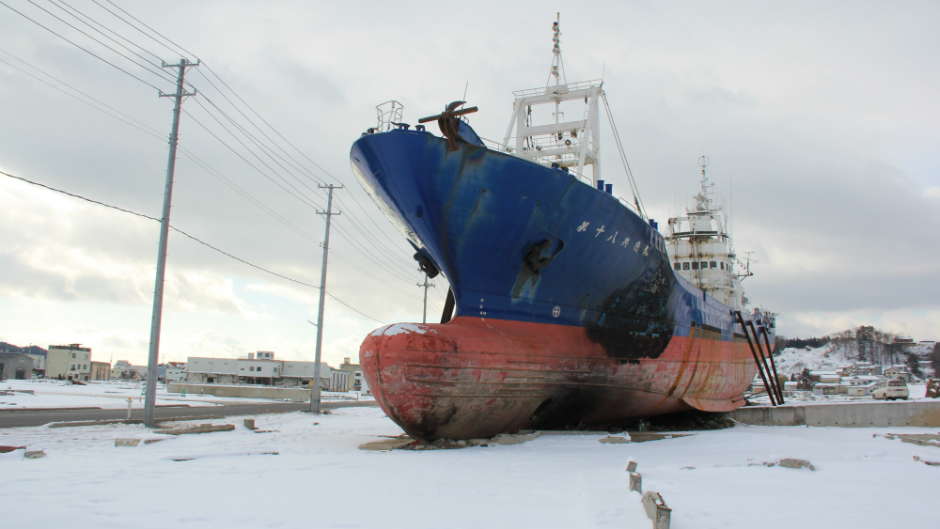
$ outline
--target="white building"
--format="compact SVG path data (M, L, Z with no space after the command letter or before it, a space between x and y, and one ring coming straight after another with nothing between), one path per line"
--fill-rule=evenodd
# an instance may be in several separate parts
M181 362L169 362L166 366L166 383L175 382L185 382L187 373L186 370L186 364Z
M80 381L89 381L91 377L91 348L82 348L80 344L70 344L68 345L52 345L48 348L46 360L46 377Z
M364 377L361 370L355 372L354 386L355 390L360 391L365 394L370 394L370 389L368 383Z
M274 353L269 351L260 351L256 353L250 353L243 359L190 357L186 365L185 382L198 383L249 384L296 387L309 387L314 378L316 362L279 360L274 358ZM325 390L338 391L347 391L349 384L349 372L334 369L324 362L320 362L320 387Z
M186 375L185 382L204 383L234 384L239 381L238 359L224 358L194 357L189 357L186 366Z

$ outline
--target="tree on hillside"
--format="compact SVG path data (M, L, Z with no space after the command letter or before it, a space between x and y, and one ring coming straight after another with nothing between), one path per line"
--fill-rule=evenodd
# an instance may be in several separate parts
M937 342L934 347L931 356L931 365L934 371L934 377L940 377L940 342Z

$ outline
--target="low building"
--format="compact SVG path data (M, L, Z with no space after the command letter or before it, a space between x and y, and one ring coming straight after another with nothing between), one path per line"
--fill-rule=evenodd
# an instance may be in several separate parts
M167 383L176 382L184 382L186 379L186 363L182 362L168 362L166 365L166 372L165 379Z
M185 382L198 383L205 383L234 384L238 382L239 374L238 367L238 360L229 358L189 357L187 361L187 373Z
M348 382L348 387L347 391L351 391L355 390L355 376L356 372L360 370L360 364L352 364L349 357L345 357L343 364L340 365L339 370L345 371L349 373Z
M41 354L24 353L28 356L33 359L33 372L42 375L45 373L46 361L46 356Z
M878 384L877 382L869 382L871 383L852 385L847 387L847 396L870 396L872 392Z
M813 390L814 395L821 396L843 394L847 394L848 387L840 384L826 383L818 383L814 385Z
M269 351L259 351L255 353L249 353L245 358L212 358L190 357L186 365L186 376L184 382L198 383L247 384L292 387L310 387L315 377L315 362L278 360L274 358L274 353ZM320 362L320 388L330 391L348 391L350 384L350 373L332 368L325 362Z
M91 348L82 348L80 344L71 344L67 345L52 345L48 347L46 363L46 377L60 379L82 381L88 381L91 377Z
M361 370L355 373L354 385L354 389L361 392L365 394L371 394L370 389L368 383L364 377Z
M22 353L0 353L0 378L6 379L27 380L32 378L33 370L33 360L29 355Z
M907 383L909 383L911 379L911 375L908 369L904 366L893 366L884 370L884 377L890 379L899 378L903 380Z
M840 383L843 374L841 370L814 370L810 372L810 380L817 382L824 383L836 384Z
M111 376L111 364L106 362L91 361L91 380L99 381L110 380Z

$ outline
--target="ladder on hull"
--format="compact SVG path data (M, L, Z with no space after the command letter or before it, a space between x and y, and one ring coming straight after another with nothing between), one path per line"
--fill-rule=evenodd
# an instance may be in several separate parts
M772 349L769 340L769 336L764 326L760 326L760 333L755 327L752 321L748 320L746 324L740 311L736 310L734 313L746 339L769 397L772 405L776 406L784 404L784 398L779 385L779 380L774 360L772 356ZM767 357L769 357L769 369L763 353L763 348L760 341L762 335L767 348ZM753 334L754 339L750 338Z

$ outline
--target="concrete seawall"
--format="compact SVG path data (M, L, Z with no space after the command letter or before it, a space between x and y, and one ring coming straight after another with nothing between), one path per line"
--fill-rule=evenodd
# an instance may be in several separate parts
M169 383L167 393L181 393L185 390L187 394L192 395L200 394L227 397L260 398L278 400L289 400L295 402L304 402L310 400L310 389L268 387L270 386L232 385L198 384L178 383Z
M930 402L879 402L847 403L795 406L787 405L775 407L750 407L740 408L731 413L731 418L744 424L770 426L809 426L866 427L898 427L907 426L930 427L940 427L940 401Z

